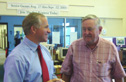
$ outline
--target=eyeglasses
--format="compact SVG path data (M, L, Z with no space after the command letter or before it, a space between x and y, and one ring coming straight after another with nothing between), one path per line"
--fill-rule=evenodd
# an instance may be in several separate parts
M88 28L82 28L83 31L86 32L86 30L90 31L90 32L94 30L95 28L90 27Z

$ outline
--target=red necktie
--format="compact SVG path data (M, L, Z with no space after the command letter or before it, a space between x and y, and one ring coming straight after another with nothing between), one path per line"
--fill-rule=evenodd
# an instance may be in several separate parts
M37 49L38 49L39 60L40 60L42 70L43 76L42 74L43 78L43 82L47 82L49 79L49 75L47 66L43 57L40 47L40 44Z

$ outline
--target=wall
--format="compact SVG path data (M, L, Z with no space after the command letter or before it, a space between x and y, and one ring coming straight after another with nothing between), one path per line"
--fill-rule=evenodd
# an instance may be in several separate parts
M47 1L43 0L21 0L20 3L24 3L41 4L57 4L61 3L65 5L68 5L69 7L68 11L61 11L59 15L61 17L83 17L88 14L95 14L101 18L105 18L105 21L110 19L110 22L112 18L113 20L113 22L109 23L107 30L108 30L107 35L103 35L106 36L126 36L126 14L125 10L126 12L125 4L126 6L126 1L124 0L115 0L117 1L109 0L68 0L70 1L66 0L45 0ZM7 9L7 2L17 2L17 3L20 1L16 0L11 1L9 0L0 0L0 11L3 11L1 12L0 13L0 15L9 15L20 16L18 15L17 14L17 13L16 9ZM111 31L113 30L118 31L117 33L109 32L111 29ZM119 26L117 27L111 27L113 26ZM117 22L114 21L119 21ZM112 24L117 24L115 25ZM121 24L123 25L120 25Z
M23 22L24 17L12 16L1 16L0 23L7 23L8 25L8 31L7 29L8 33L8 36L9 48L10 46L9 51L11 51L14 47L14 25L22 25L22 20Z
M123 19L121 18L101 18L101 24L103 28L102 32L104 29L106 32L107 33L102 34L104 33L101 33L101 36L113 37L114 36L125 36L124 32L125 30L123 28Z
M126 36L126 1L124 0L122 6L123 4L123 12L122 12L124 17L123 18L123 30L125 30L121 32Z
M61 3L62 4L69 5L69 11L67 12L61 12L60 16L69 16L82 17L90 13L95 14L101 17L106 17L110 18L108 17L115 18L122 18L123 16L123 7L122 3L125 1L119 0L114 1L112 0L103 0L105 1L101 0L68 0L70 1L66 0L41 0L42 1L38 0L19 0L21 1L20 2L25 3L43 4L57 4ZM18 3L19 1L17 0L9 1L11 0L0 0L0 9L1 7L0 11L4 11L2 12L0 12L0 15L17 15L16 12L16 10L13 10L7 9L7 2L16 2Z

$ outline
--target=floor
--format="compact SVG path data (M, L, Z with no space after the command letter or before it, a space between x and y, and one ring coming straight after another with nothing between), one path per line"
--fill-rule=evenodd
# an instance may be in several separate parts
M0 50L0 82L3 82L3 78L4 72L3 65L5 61L6 57L5 59L5 50L1 49Z

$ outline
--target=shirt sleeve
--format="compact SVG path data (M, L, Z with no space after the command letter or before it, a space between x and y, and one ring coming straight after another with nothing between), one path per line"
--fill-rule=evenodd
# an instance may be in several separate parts
M71 75L73 70L73 66L72 61L73 57L72 46L72 44L69 48L65 58L62 64L61 73L68 75Z
M7 58L4 64L4 73L5 71L4 76L4 82L23 82L23 79L25 75L25 65L21 62L17 59L19 58L14 57L10 56L12 57Z
M113 53L115 57L115 61L113 65L111 66L113 66L112 69L113 69L112 72L112 77L115 78L121 78L126 77L126 74L123 67L122 66L120 61L118 52L115 46L114 47Z

